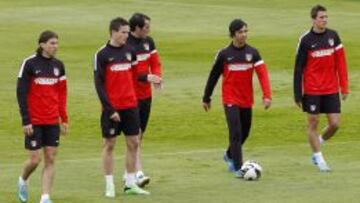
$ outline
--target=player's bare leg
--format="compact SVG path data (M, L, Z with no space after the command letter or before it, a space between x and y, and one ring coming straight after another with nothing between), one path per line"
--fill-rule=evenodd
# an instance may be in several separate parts
M150 194L150 193L138 187L136 183L136 170L137 172L136 164L138 160L139 142L140 144L139 135L134 135L132 136L126 136L126 154L125 167L127 172L126 177L125 184L125 188L124 190L126 194L142 194L146 195Z
M55 158L57 154L57 147L45 147L44 150L44 166L42 174L42 194L41 201L39 202L44 203L51 202L50 200L50 196L51 190L53 183L55 171Z
M40 150L33 150L35 151L29 150L28 153L28 159L25 161L23 170L21 176L19 177L18 184L18 197L21 202L27 202L28 198L28 188L27 181L32 173L35 171L41 161L41 155Z
M308 114L308 130L307 128L308 134L308 140L311 148L314 154L321 151L320 146L319 140L318 138L317 127L319 123L319 115L315 114L317 115L312 114Z
M318 167L321 172L327 172L331 170L326 163L324 159L322 154L321 149L320 143L317 131L317 127L319 123L319 115L317 114L308 114L308 140L311 148L313 152L312 160L314 164Z
M103 168L105 176L106 185L105 194L106 197L114 198L115 196L115 187L113 177L114 160L114 156L113 152L116 144L116 137L112 137L114 138L104 138L103 143L102 159L103 161Z
M143 136L143 135L142 131L139 137L139 148L137 154L136 171L136 178L138 186L143 187L148 184L150 183L150 178L144 174L144 172L142 170L141 152L141 148Z
M320 140L323 139L324 141L328 140L333 136L334 136L338 129L339 129L340 119L340 114L338 113L330 113L332 114L327 114L328 123L327 127L324 130L322 134L322 136Z
M31 151L29 149L28 155L29 153L29 156L24 165L24 168L21 176L24 181L28 180L29 176L34 172L41 161L41 150Z

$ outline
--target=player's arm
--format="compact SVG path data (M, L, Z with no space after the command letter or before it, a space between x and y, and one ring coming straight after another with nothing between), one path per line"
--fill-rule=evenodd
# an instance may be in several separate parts
M22 119L22 122L24 133L29 136L33 134L33 130L29 113L28 106L28 101L27 99L31 83L31 79L32 75L31 71L31 67L28 62L24 61L21 66L20 69L17 82L17 99Z
M208 111L211 107L211 96L215 87L217 83L219 78L223 71L224 60L223 59L222 53L220 50L215 58L215 61L209 75L205 88L203 98L203 106L205 111Z
M160 57L155 45L155 43L151 37L150 40L150 70L152 75L156 76L158 77L154 79L159 79L156 84L155 82L154 85L156 89L160 89L163 81L162 78L162 68L160 60Z
M341 42L340 38L337 34L336 36L335 41L335 61L336 69L338 74L341 91L342 97L345 100L349 92L348 85L348 77L347 66L346 62L345 51L342 43Z
M161 77L162 75L162 68L160 60L160 57L155 45L155 43L151 37L150 39L150 45L149 43L150 49L150 68L151 74L157 75L157 76Z
M67 79L66 77L64 64L61 64L61 67L59 79L59 102L60 100L59 106L59 110L61 122L61 130L64 135L66 135L68 132L68 123L67 104Z
M136 84L137 81L141 81L145 82L146 81L146 77L145 79L139 75L137 71L138 71L138 63L139 65L137 58L137 56L134 50L132 50L131 53L131 72L133 76L133 83L135 88Z
M149 60L150 68L150 73L141 75L139 77L140 80L149 82L154 84L156 88L162 81L162 71L160 59L158 52L157 52L155 44L152 38L149 38L149 44L150 56Z
M260 84L263 94L263 102L265 109L266 109L270 108L271 104L272 97L271 96L271 86L269 78L269 75L267 70L266 65L262 59L261 58L260 54L257 52L254 58L254 66L257 76L259 80Z
M112 106L108 98L105 88L105 73L106 69L105 68L105 64L103 58L98 54L96 54L94 60L94 77L95 87L99 98L105 112L106 112L110 115L114 115L116 112L114 108Z
M303 90L302 91L303 79L303 72L306 65L307 57L307 51L305 45L301 39L300 41L297 50L295 63L294 72L294 79L293 84L294 90L294 99L296 104L300 107L301 105Z

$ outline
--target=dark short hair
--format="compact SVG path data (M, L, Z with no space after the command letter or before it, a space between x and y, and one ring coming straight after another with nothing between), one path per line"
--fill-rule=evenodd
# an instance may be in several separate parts
M233 37L235 34L235 32L241 29L245 26L247 26L247 25L243 20L239 19L235 19L230 23L229 27L229 31L230 37Z
M318 12L323 11L327 11L327 10L324 6L317 4L319 5L315 5L311 10L310 14L312 19L316 19Z
M58 36L54 31L48 30L44 31L40 34L38 41L39 45L41 43L46 43L51 39L55 38L58 39ZM41 54L43 50L41 47L42 46L39 46L36 51L39 54Z
M129 25L128 21L125 19L121 17L117 17L113 19L112 19L109 26L109 29L110 35L112 31L119 31L120 27L124 26Z
M136 27L143 28L145 24L145 21L148 20L150 21L151 20L150 17L142 13L134 13L130 19L129 20L130 27L130 31L135 31Z

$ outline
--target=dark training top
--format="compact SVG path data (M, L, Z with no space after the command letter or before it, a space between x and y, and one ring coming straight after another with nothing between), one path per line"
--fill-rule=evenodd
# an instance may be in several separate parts
M130 46L126 45L119 47L114 47L108 43L100 49L95 55L94 64L94 76L95 86L104 111L112 115L116 111L137 107L137 99L135 89L136 71L136 67L138 63L136 59L136 54Z
M46 58L39 54L37 54L25 59L22 63L18 77L17 88L17 96L23 125L33 124L34 125L43 125L56 124L60 122L59 117L63 123L68 123L68 118L66 109L67 91L67 87L64 64L59 60L55 58Z
M348 93L348 80L347 71L344 48L336 31L327 28L324 33L315 33L312 29L300 37L296 58L294 73L294 96L296 102L300 102L303 94L314 95L323 95L337 93L339 92L339 84L341 89L341 93L346 94Z
M257 74L263 93L263 98L271 99L271 90L268 73L264 62L261 58L260 55L256 49L247 44L241 48L236 47L231 43L229 46L221 50L216 57L215 62L209 76L204 93L203 102L211 102L210 98L220 76L223 75L222 90L222 96L223 104L232 105L237 105L244 108L250 108L253 104L253 75L254 69Z
M153 40L151 37L146 37L145 39L137 38L130 34L126 44L130 45L133 48L136 54L138 62L136 74L138 79L135 87L138 100L139 99L146 99L152 96L151 84L147 80L147 74L154 74L160 77L162 73L160 59Z

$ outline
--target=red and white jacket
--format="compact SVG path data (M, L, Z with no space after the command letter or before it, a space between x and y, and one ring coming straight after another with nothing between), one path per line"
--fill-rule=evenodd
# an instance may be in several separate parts
M66 106L67 98L67 85L64 64L59 60L55 58L46 58L39 54L28 57L24 60L20 68L17 85L17 97L23 125L33 124L34 125L45 125L56 124L60 122L67 123L68 119Z
M265 63L261 58L260 55L256 49L246 44L244 47L240 48L235 47L232 43L228 47L220 51L216 57L215 62L211 71L204 91L203 102L209 103L212 100L210 98L218 80L221 74L223 75L222 90L222 94L223 104L230 105L237 105L243 108L251 108L254 102L253 93L253 73L255 71L259 79L262 91L263 91L263 98L271 99L271 88L268 74Z
M136 74L136 86L135 86L137 97L140 100L150 98L152 94L151 84L147 80L147 74L154 74L160 77L162 76L162 70L159 55L156 49L154 41L150 36L144 39L134 37L131 33L126 43L133 48L136 54L138 62Z
M340 92L345 95L349 92L348 85L348 76L344 48L336 31L327 28L324 33L315 33L312 28L311 30L307 32L300 38L297 52L294 73L294 88L295 102L300 102L303 94L314 95L321 95L332 94Z
M114 47L108 43L97 52L96 52L94 60L94 75L95 87L102 105L103 110L110 114L114 113L116 111L137 107L137 99L135 89L136 71L136 67L138 63L136 59L136 54L130 46L126 45L119 47Z

